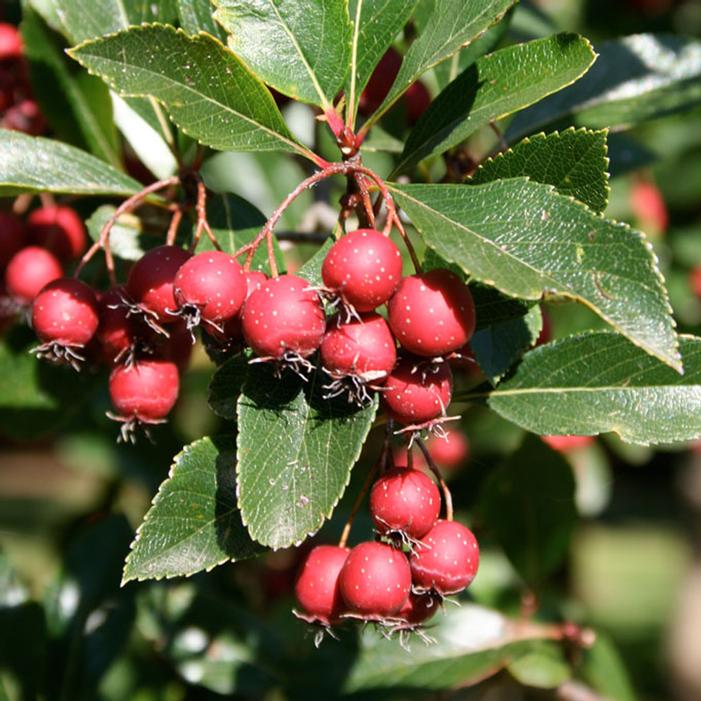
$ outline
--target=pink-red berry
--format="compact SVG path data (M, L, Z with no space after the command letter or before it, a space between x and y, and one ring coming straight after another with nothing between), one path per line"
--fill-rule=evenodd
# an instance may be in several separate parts
M431 436L427 442L427 447L432 458L439 466L448 469L454 468L466 462L469 458L469 443L467 437L464 432L458 429L445 429L445 436Z
M7 266L5 273L5 281L8 294L20 303L26 305L30 304L43 287L52 281L62 277L63 269L57 258L46 249L35 246L29 246L22 249L12 257Z
M308 554L301 567L295 585L295 596L302 609L302 615L310 622L315 622L325 625L330 625L337 621L344 610L344 606L339 587L339 576L350 552L348 548L328 545L321 545L313 548Z
M326 325L323 307L317 293L309 287L309 282L292 275L283 275L267 281L251 294L245 303L242 315L242 331L248 344L260 357L279 359L289 353L305 358L313 354L319 347L322 341Z
M128 308L124 301L125 290L123 286L118 286L110 289L100 295L98 305L100 322L96 334L96 339L100 346L103 360L109 364L113 363L119 358L124 357L133 346L135 338L134 331L134 318L129 316Z
M98 327L99 320L97 299L92 289L81 281L70 278L60 278L46 285L34 299L32 307L32 326L39 339L45 343L56 343L66 346L84 346L92 339Z
M402 64L402 57L394 48L390 48L384 54L375 68L366 86L361 94L358 107L360 114L368 116L375 112L383 102L396 78Z
M26 235L24 227L21 221L11 213L0 212L0 269L4 268L12 257L23 247L26 245Z
M176 308L173 287L175 277L180 267L190 259L190 254L179 247L170 245L163 245L149 251L133 266L129 274L126 289L131 300L154 314L157 320L161 324L173 323L176 319L174 315Z
M416 589L435 592L444 596L458 593L470 585L476 575L479 564L479 547L476 539L470 529L454 521L439 520L414 549L410 557L412 580Z
M397 618L401 619L410 627L420 626L434 616L440 608L440 598L430 593L416 593L412 592L404 605L397 614Z
M112 403L121 418L128 419L137 419L142 422L151 423L163 420L173 408L179 394L179 381L178 368L173 362L162 360L141 360L129 366L118 366L113 369L109 381L109 390Z
M422 367L418 358L404 357L399 362L385 382L382 398L388 414L399 423L405 425L417 425L424 424L444 415L452 397L452 373L448 362Z
M395 244L380 232L370 229L359 229L345 235L333 245L327 254L322 266L322 278L326 287L340 296L343 301L359 312L371 311L386 302L396 290L400 282L402 271L401 253Z
M196 309L203 320L219 324L235 316L240 310L246 295L246 280L243 269L234 257L221 251L213 251L197 254L186 261L178 270L174 280L174 293L176 302L180 308L191 306Z
M352 375L372 383L382 383L393 368L397 358L395 341L385 320L376 313L364 313L360 319L342 323L337 317L331 320L320 348L320 354L323 368L334 378Z
M382 534L395 532L403 534L414 540L422 538L432 527L438 518L440 512L441 502L440 494L436 485L424 472L402 466L389 471L378 479L372 487L369 499L370 515L377 531Z
M404 278L389 303L389 325L401 345L412 353L428 357L444 356L459 349L469 341L475 329L475 308L470 290L459 277L447 270L438 269L419 275L415 275Z
M20 34L16 27L10 24L4 23L0 23L0 61L17 59L22 57L23 51L23 46Z
M580 436L578 435L551 435L549 436L541 436L542 440L554 450L558 452L565 453L586 447L592 444L595 440L593 436L587 435Z
M84 251L87 243L87 236L83 222L75 210L67 206L56 205L43 207L35 210L30 214L27 220L27 227L30 238L34 244L47 249L62 260L69 260L78 258Z
M369 619L383 619L397 614L407 601L411 585L411 573L407 558L402 551L378 542L365 542L353 547L344 565L339 578L340 591L346 605L351 612Z

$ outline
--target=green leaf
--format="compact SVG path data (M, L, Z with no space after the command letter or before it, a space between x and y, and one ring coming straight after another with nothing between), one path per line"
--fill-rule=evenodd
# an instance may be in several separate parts
M288 130L270 93L226 47L206 33L190 38L185 32L166 26L144 25L106 37L83 43L69 51L70 55L122 95L131 96L151 96L162 102L173 120L184 132L206 145L219 150L260 151L279 150L307 154L306 149L298 144Z
M607 130L591 131L584 129L576 130L572 128L560 133L541 134L525 139L509 150L483 163L468 182L472 184L481 184L504 178L524 176L541 183L554 186L560 193L574 197L596 212L603 212L608 203L609 187L608 181Z
M54 366L37 359L29 350L38 344L35 335L26 328L16 327L5 333L0 346L0 435L17 440L33 440L57 430L77 414L91 397L97 378L88 372L76 373L70 368Z
M235 421L237 417L237 411L238 399L247 376L249 367L248 358L242 353L226 360L215 372L209 385L208 402L211 409L218 416L227 420Z
M323 375L319 372L306 383L289 372L281 381L266 364L262 363L251 367L238 406L238 497L243 521L254 540L275 549L297 544L318 530L332 512L349 482L351 469L355 463L375 417L377 401L364 408L358 408L342 398L331 400L323 398Z
M141 236L142 232L140 219L130 214L121 216L110 230L110 249L115 256L124 260L133 261L138 261L151 246L142 244ZM89 218L85 223L89 234L93 241L98 241L102 228L115 213L116 209L113 205L101 205ZM147 243L154 244L150 236Z
M473 41L492 25L500 20L516 0L488 0L467 3L463 0L435 0L427 17L424 30L412 44L405 56L396 79L385 100L378 110L368 121L368 128L393 106L405 91L424 73L440 63Z
M324 285L321 271L324 260L328 252L335 242L334 237L329 237L310 259L305 262L296 274L309 282L312 287L321 287Z
M617 433L624 441L641 444L666 443L698 439L701 435L701 339L689 336L679 336L685 373L680 375L631 345L625 338L609 332L593 332L570 337L537 348L527 353L513 376L498 386L488 399L490 407L505 418L533 432L545 435L554 434L591 435L611 431Z
M208 33L222 41L226 41L226 35L222 28L215 21L213 15L214 7L209 0L177 0L177 6L179 19L181 27L189 34L193 35L203 31Z
M419 0L350 0L349 9L353 26L351 46L351 65L346 92L350 114L349 123L354 124L355 112L361 94L379 61L409 20Z
M559 194L550 186L521 179L510 179L477 186L453 185L390 185L400 205L405 209L427 244L450 262L455 262L476 279L497 288L505 294L526 299L538 299L545 293L558 294L582 302L634 343L676 369L681 368L673 319L655 255L643 236L626 225L604 219L573 199Z
M639 34L595 46L599 56L593 67L581 81L518 115L507 130L506 138L511 142L551 124L564 122L594 128L627 128L645 121L691 108L701 102L701 41L670 35Z
M633 701L637 698L632 686L631 681L620 654L613 642L604 632L596 631L596 643L590 648L583 651L580 673L581 677L591 685L602 696L613 701Z
M221 437L200 439L189 445L175 458L167 479L162 483L150 509L138 531L125 564L123 581L189 576L203 570L207 571L227 561L233 562L259 554L262 549L251 541L242 525L236 502L235 446L232 439Z
M226 30L229 35L228 43L233 52L242 58L258 77L278 91L295 99L328 108L344 84L350 63L351 26L347 0L212 0L217 8L214 17Z
M231 193L208 195L207 206L207 215L208 221L223 251L233 253L240 248L254 239L266 222L266 217L252 204L243 198ZM270 275L266 246L262 245L256 251L253 258L251 270L261 270ZM279 269L284 269L285 265L284 257L276 239L273 244L277 263ZM213 246L207 238L203 237L198 250L213 250Z
M121 168L121 158L113 121L111 100L106 85L98 79L87 75L73 64L69 70L62 43L57 35L49 30L36 12L28 11L23 14L22 31L25 54L29 62L34 91L44 114L63 138L70 141L80 134L81 147L84 143L93 154L117 167Z
M103 161L72 146L48 139L28 136L14 131L0 130L0 196L7 197L27 192L32 193L49 192L59 194L104 195L128 196L140 191L143 186L132 178L119 172Z
M470 346L481 369L487 378L494 384L505 374L522 354L526 350L535 344L542 329L542 316L538 306L533 306L528 313L522 316L495 323L475 332L470 342Z
M480 128L534 103L572 83L585 73L594 61L595 55L589 41L575 34L560 34L550 37L505 48L479 59L445 89L421 117L409 136L403 153L395 169L395 173L405 171L425 158L444 152L460 143Z
M542 641L532 643L532 650L507 666L508 671L520 684L531 687L543 689L554 689L570 679L572 675L572 671L565 657L564 647L561 642Z
M470 288L476 308L476 332L488 327L524 317L536 303L505 296L493 288L476 283L470 283Z
M367 627L360 637L360 647L343 683L343 691L348 694L384 689L389 690L395 689L404 697L408 690L415 689L425 695L427 691L442 691L472 685L499 672L503 667L529 653L537 640L545 636L544 629L527 626L519 634L517 624L510 621L498 612L464 602L459 608L448 606L431 621L428 633L435 640L435 644L425 645L417 641L411 646L411 654L402 648L396 639L388 639Z
M548 447L539 438L529 437L489 478L484 486L480 501L486 530L493 535L518 572L530 586L539 586L550 573L560 566L567 553L572 532L577 519L575 500L575 483L571 467L561 455Z

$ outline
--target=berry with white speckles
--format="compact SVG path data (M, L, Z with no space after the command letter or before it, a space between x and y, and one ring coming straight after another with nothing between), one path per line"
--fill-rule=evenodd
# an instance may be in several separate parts
M411 584L411 574L408 560L403 552L392 547L378 542L365 542L353 547L342 569L339 580L340 591L346 606L356 615L372 620L380 620L397 614L408 600Z
M337 294L347 304L359 312L371 311L383 304L391 297L400 283L402 272L402 260L400 252L396 245L380 232L370 229L359 229L345 235L333 245L327 254L322 267L322 276L325 286Z
M440 513L441 499L437 486L429 476L419 470L402 467L397 467L380 477L374 484L371 490L369 500L370 514L377 531L382 534L395 532L404 534L414 540L422 538L434 525Z
M234 257L219 250L197 254L186 261L178 270L174 280L174 297L180 309L190 306L195 309L202 320L219 324L235 316L242 307L246 294L246 280L243 269Z
M5 273L5 282L8 295L24 306L30 304L43 287L52 281L62 277L63 269L57 258L47 250L36 246L29 246L22 249L12 257L7 266Z
M301 615L306 621L327 625L337 622L344 609L344 605L339 588L339 575L347 559L350 550L345 547L326 545L320 545L311 550L301 566L295 585L295 596L302 609Z
M454 521L439 520L423 538L410 557L413 586L418 590L433 591L444 596L458 593L470 585L476 575L479 564L479 549L477 541L470 529Z
M91 340L97 330L99 321L97 299L92 289L81 281L70 278L61 278L46 285L35 298L32 307L32 325L36 334L43 343L56 343L66 346L83 346Z
M382 383L393 368L397 358L395 341L385 320L376 313L365 313L359 319L342 324L338 318L331 319L320 348L322 366L333 377L354 375L374 383Z
M427 621L435 615L440 608L441 603L440 598L430 593L416 593L412 592L406 602L397 615L398 618L403 620L409 628L419 626Z
M160 324L173 323L177 318L171 313L176 307L173 288L174 279L180 267L190 258L190 254L177 246L165 245L150 250L134 265L129 274L126 289L129 296L132 300L154 314Z
M319 347L322 341L326 326L324 311L319 296L309 285L307 281L292 275L285 275L268 280L252 293L245 303L242 315L242 330L247 343L257 355L266 358L280 359L288 352L306 358L313 354Z
M415 275L404 278L389 303L389 324L399 343L410 352L427 357L444 356L461 348L471 337L475 328L475 308L470 290L456 275L446 270L438 269L419 275Z
M109 379L109 390L112 403L122 419L135 419L148 423L158 422L164 419L172 409L177 399L179 391L179 381L178 368L173 362L162 360L141 360L129 366L117 366L112 372Z
M447 362L432 366L427 370L417 367L420 359L409 357L403 357L386 380L382 397L384 405L389 415L402 425L423 424L443 416L452 398L452 372Z

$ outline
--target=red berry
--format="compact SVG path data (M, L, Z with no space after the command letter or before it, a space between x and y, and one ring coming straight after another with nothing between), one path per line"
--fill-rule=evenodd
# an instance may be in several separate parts
M81 219L72 207L62 206L48 206L33 211L29 216L27 222L29 235L34 243L49 250L62 260L76 259L82 254L86 247L87 237L85 229Z
M5 113L0 123L3 128L22 132L29 135L38 136L46 130L46 122L41 112L37 103L31 99L24 99L11 106Z
M203 320L217 324L235 316L243 304L246 294L246 279L242 268L234 257L221 251L199 253L186 261L178 270L174 282L174 295L179 307L191 305L197 309Z
M407 90L404 97L405 107L406 105L407 120L411 125L415 124L422 115L428 108L431 103L431 95L423 82L419 80L412 84Z
M245 303L242 315L242 329L246 341L258 356L272 358L282 358L286 353L290 352L305 358L314 353L321 344L325 330L325 315L319 296L314 290L310 289L307 281L292 275L284 275L269 280L252 293Z
M331 320L320 348L321 361L324 368L334 377L353 375L371 382L382 382L391 371L396 363L396 350L395 341L385 320L376 313L367 313L362 315L361 320L341 324L337 318Z
M358 312L371 311L383 304L392 296L400 282L402 270L401 253L395 244L380 232L370 229L361 229L346 234L331 247L323 263L322 276L325 286L337 294Z
M473 534L467 527L454 521L439 520L427 534L421 539L421 543L414 550L410 559L413 585L420 590L432 590L443 596L458 593L470 585L476 575L479 564L479 546Z
M466 462L469 457L469 443L465 434L461 430L455 429L445 431L445 437L433 436L427 441L427 447L432 458L438 465L444 468L454 468Z
M23 46L20 33L15 26L5 23L0 23L0 61L11 59L17 59L21 57L23 53Z
M701 266L695 266L691 271L689 275L689 284L691 289L695 296L701 298Z
M440 494L436 485L427 475L419 470L402 467L397 467L379 478L372 487L369 500L370 514L376 529L380 533L400 532L412 539L420 539L431 529L439 516L441 504Z
M60 278L46 285L34 299L32 309L32 325L39 339L45 343L56 343L67 346L83 346L91 340L97 329L99 321L97 299L92 289L81 281L70 278Z
M9 261L26 243L26 237L24 227L21 221L13 215L8 213L0 212L0 269L4 268Z
M116 361L120 356L124 356L134 344L134 318L128 316L128 307L123 303L125 291L123 287L119 286L108 290L100 296L98 309L100 321L96 334L96 339L100 345L104 361L110 364Z
M356 546L351 550L340 574L339 583L341 594L345 603L351 611L364 617L382 619L396 614L407 601L411 585L411 574L408 561L404 553L387 545L375 542L365 542Z
M339 588L339 575L347 559L349 548L327 545L316 546L311 550L302 565L295 584L295 596L309 621L329 625L337 621L344 607Z
M635 184L631 191L631 206L634 216L644 228L658 234L663 233L667 230L669 223L669 213L664 199L659 189L654 183L641 181Z
M434 616L440 607L440 602L439 598L429 593L424 593L418 594L412 592L404 606L398 612L397 617L405 621L408 626L412 627L419 626Z
M447 270L437 269L421 275L415 275L404 278L389 303L389 325L402 346L416 355L431 357L446 355L464 346L473 334L475 327L475 307L469 288L454 274Z
M12 257L7 266L5 274L6 287L9 294L21 303L30 304L42 288L52 281L62 277L63 269L60 263L53 254L43 248L35 246L30 246L22 249Z
M394 48L390 48L385 53L375 68L366 86L360 96L358 107L360 114L367 116L371 115L383 102L396 78L402 63L402 57Z
M574 435L552 435L550 436L541 436L542 440L554 450L558 452L565 453L585 447L593 443L595 439L593 436L586 435L582 436Z
M240 313L224 321L220 326L222 328L211 328L207 329L208 333L220 344L226 344L237 343L243 341L242 323L241 319L243 308ZM244 273L246 285L245 302L253 292L259 289L268 280L268 276L264 273L259 271L249 271Z
M148 354L155 358L170 361L176 364L181 372L187 369L192 355L193 345L192 334L184 320L180 319L168 326L168 335L157 333L148 327L139 330L139 339L143 341Z
M408 425L414 424L419 425L429 422L443 415L451 400L452 394L452 373L448 363L434 365L425 370L417 366L418 359L410 357L402 358L396 367L386 380L382 396L385 407L389 415L401 424Z
M175 277L180 267L190 259L190 254L177 246L164 245L153 249L148 252L134 265L129 274L126 288L128 294L131 299L156 315L158 322L162 324L175 322L176 318L172 313L177 309L173 291L173 285Z
M109 381L109 390L113 405L121 417L126 419L133 418L149 423L160 421L166 417L173 407L177 399L179 391L179 379L177 366L171 362L163 360L142 360L129 366L118 366L113 369Z

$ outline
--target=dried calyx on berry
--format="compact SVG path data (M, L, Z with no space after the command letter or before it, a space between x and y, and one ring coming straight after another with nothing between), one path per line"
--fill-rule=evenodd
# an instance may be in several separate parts
M68 364L78 370L85 359L83 350L95 334L99 324L98 303L93 290L83 282L70 278L61 278L46 285L34 299L32 307L32 326L42 344L33 350L39 357L58 363Z

